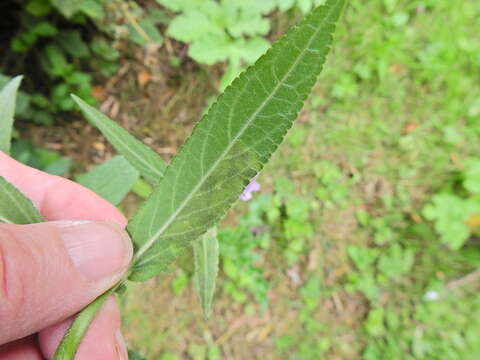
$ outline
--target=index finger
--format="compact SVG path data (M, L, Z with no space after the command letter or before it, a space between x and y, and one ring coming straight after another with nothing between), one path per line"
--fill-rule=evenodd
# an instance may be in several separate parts
M19 163L0 151L0 176L2 176L14 185L25 195L32 200L33 203L45 219L50 221L67 219L72 220L110 221L118 223L125 227L127 221L117 208L90 190L82 186L64 178L48 174Z

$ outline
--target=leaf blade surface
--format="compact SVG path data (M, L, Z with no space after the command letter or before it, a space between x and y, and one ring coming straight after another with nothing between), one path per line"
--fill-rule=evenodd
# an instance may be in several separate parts
M8 154L9 154L11 141L12 131L15 109L17 92L23 77L21 76L17 76L11 80L1 89L0 94L0 150Z
M201 303L205 318L210 316L214 294L219 262L219 247L216 227L215 226L193 243L194 259L195 263L194 284Z
M80 108L87 120L94 126L99 129L106 138L125 159L129 161L132 166L134 166L147 181L153 184L157 183L163 175L166 165L162 158L149 147L138 140L131 135L124 129L105 115L76 96L71 95Z
M246 70L221 96L198 125L165 172L164 176L152 194L127 227L134 240L136 253L130 279L142 281L163 270L178 254L185 247L215 224L235 201L248 183L260 170L280 143L302 107L321 70L331 43L335 25L345 1L341 0L329 0L326 5L316 9L297 27L293 28L251 67Z
M7 181L4 177L0 176L0 222L15 224L27 224L36 223L44 221L42 217L29 199L24 195L13 185Z

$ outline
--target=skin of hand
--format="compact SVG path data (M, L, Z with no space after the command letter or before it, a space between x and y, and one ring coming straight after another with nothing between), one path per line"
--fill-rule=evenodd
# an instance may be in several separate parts
M131 242L125 230L126 219L116 208L91 191L67 179L47 174L19 163L0 151L0 175L16 186L23 194L30 198L47 222L28 225L19 225L0 223L0 360L28 360L51 359L62 337L72 320L72 316L116 283L127 270L133 251ZM104 305L89 328L77 352L75 360L128 360L127 350L120 331L120 314L115 300L112 296Z

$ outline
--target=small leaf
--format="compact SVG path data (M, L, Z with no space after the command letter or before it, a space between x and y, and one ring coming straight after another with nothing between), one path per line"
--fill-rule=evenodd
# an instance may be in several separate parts
M293 28L263 56L228 87L198 125L166 170L164 176L152 194L129 223L127 228L134 241L136 251L130 280L144 280L164 270L184 248L218 222L237 199L251 179L259 172L280 143L300 111L320 72L331 44L336 22L344 4L345 0L329 0L326 5L315 10L297 27Z
M108 160L85 174L78 175L76 179L78 183L90 189L114 205L118 205L132 188L139 178L139 172L122 156L118 155Z
M0 92L0 150L8 154L9 154L10 148L14 114L15 112L16 96L20 83L22 79L22 76L17 76L11 80L4 86Z
M141 175L148 181L153 184L157 183L163 176L163 172L166 166L164 161L153 150L136 139L120 126L103 114L73 94L73 98L80 107L87 120L94 126L98 128L107 139L126 160L139 171Z
M71 18L80 8L82 1L72 0L50 0L51 4L63 15L67 18Z
M218 272L219 256L219 247L216 227L215 226L193 243L194 256L195 262L194 284L201 303L205 318L208 318L211 312L211 308L215 289L215 284Z
M42 217L29 199L24 195L14 186L4 178L0 176L0 222L16 224L27 224L36 223L44 221Z
M130 35L130 40L141 46L142 46L148 43L155 43L161 45L164 39L154 23L153 23L148 19L146 18L141 20L135 26L132 24L128 24L128 27Z
M103 6L103 0L100 1L96 0L83 0L79 2L79 10L89 17L97 21L105 17L105 12Z
M90 51L87 45L83 40L80 31L76 30L65 30L56 36L56 40L68 54L75 58L84 58L90 56Z

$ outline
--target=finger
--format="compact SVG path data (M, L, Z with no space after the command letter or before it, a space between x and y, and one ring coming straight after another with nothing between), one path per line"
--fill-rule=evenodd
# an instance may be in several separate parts
M0 360L42 360L43 358L40 352L36 336L32 336L1 346L0 347Z
M131 242L126 233L119 225L112 223L86 222L72 222L65 221L28 225L0 224L0 325L0 344L26 336L64 319L78 311L120 280L130 261L133 252Z
M22 164L12 159L0 151L0 176L4 177L13 184L24 194L31 199L34 204L44 217L49 220L76 219L99 221L107 221L116 222L122 225L126 225L126 219L115 207L91 191L75 183L64 178L47 174Z
M75 360L127 360L128 358L126 347L120 332L120 312L113 296L109 298L91 324L85 336L80 345ZM52 358L66 330L71 322L71 320L69 320L50 327L40 332L39 339L41 349L44 356L48 359Z

